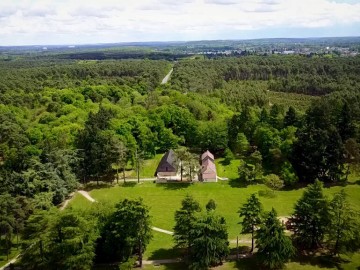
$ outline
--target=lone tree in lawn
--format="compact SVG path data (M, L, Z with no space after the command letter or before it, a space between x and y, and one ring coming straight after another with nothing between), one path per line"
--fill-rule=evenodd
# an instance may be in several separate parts
M149 208L143 203L142 199L132 200L125 199L115 206L115 212L110 217L104 228L102 237L104 242L104 249L109 260L127 262L133 255L138 254L138 256L140 267L142 266L142 255L151 239L152 235L151 223L149 213Z
M276 211L273 209L268 213L266 215L263 223L259 228L256 233L256 246L258 249L257 255L262 265L269 269L277 269L282 268L287 261L295 254L295 250L289 237L285 235L285 229L278 219Z
M328 238L330 246L334 255L336 255L342 252L354 252L360 248L360 230L359 232L360 223L358 218L359 214L354 211L347 200L347 195L344 190L339 191L341 192L335 194L333 200L330 202L329 209L331 223L328 227Z
M196 220L195 214L201 211L200 203L196 202L193 197L189 195L185 195L187 196L182 200L182 205L181 209L175 212L175 221L176 223L174 229L174 240L177 247L185 247L190 248L190 231L192 227L192 223Z
M208 269L209 267L221 264L229 253L229 247L228 236L225 219L215 214L214 211L207 211L206 213L198 217L192 224L190 232L190 260L191 260L190 269L198 270L203 269Z
M293 236L296 243L300 245L301 248L306 249L315 249L321 246L325 233L330 222L328 208L328 202L323 193L323 184L317 179L314 184L308 186L308 187L304 192L302 196L297 202L295 206L294 212L289 220L292 225Z
M262 206L255 194L252 194L247 201L240 209L238 212L240 217L243 217L243 221L239 223L243 226L242 227L241 233L245 234L250 233L251 233L252 237L252 244L251 248L250 253L253 252L254 246L254 234L256 230L257 227L261 224L261 220Z

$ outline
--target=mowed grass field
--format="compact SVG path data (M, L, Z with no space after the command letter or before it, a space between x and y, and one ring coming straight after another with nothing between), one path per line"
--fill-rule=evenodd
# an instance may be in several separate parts
M181 207L181 201L187 193L191 195L199 201L203 208L210 199L214 199L217 204L217 213L225 217L228 226L229 240L235 240L238 235L242 239L248 239L248 236L240 235L241 228L239 224L240 219L237 212L242 205L252 193L256 193L267 188L261 184L245 186L240 185L236 179L239 160L235 160L229 165L225 166L221 165L221 160L217 160L217 166L218 174L222 177L228 177L229 181L220 181L217 183L200 183L188 184L182 183L158 184L148 181L138 184L134 182L108 187L96 189L89 191L90 195L98 201L106 201L114 204L123 199L128 198L142 198L146 205L150 206L150 213L152 217L152 225L167 230L172 231L175 224L174 219L174 212ZM302 187L301 189L286 191L276 191L276 198L259 197L266 211L276 208L279 216L288 216L292 213L295 202L300 198L304 190ZM170 235L154 231L154 237L147 249L144 258L149 260L175 258L180 256L179 251L173 249L174 244ZM337 192L344 188L349 196L349 200L356 209L360 211L360 192L359 177L351 177L351 183L344 187L340 186L326 187L324 189L325 194L330 198ZM74 208L84 208L88 207L92 204L78 193L69 205ZM308 262L304 264L297 262L293 262L289 264L289 269L317 269L315 263ZM351 263L346 263L344 269L356 269L360 264L360 255L355 254ZM228 263L218 269L250 269L243 266L239 267L234 263ZM144 269L152 269L150 265ZM230 246L234 247L234 243Z
M225 217L228 226L229 240L235 240L238 235L240 239L248 240L249 236L240 235L241 228L239 224L240 219L237 212L241 206L251 194L267 188L261 184L244 186L239 183L237 169L240 164L240 160L234 160L228 165L222 165L222 159L217 159L216 164L219 177L229 178L229 180L216 183L199 183L189 184L183 183L157 184L150 181L146 181L139 184L132 182L124 184L120 180L120 185L95 189L89 191L90 195L98 201L106 201L114 204L125 198L143 198L145 204L149 206L153 226L172 231L175 224L174 219L174 212L181 207L181 201L187 193L199 201L203 208L210 199L214 199L217 204L217 213ZM154 231L152 240L148 246L143 258L150 260L176 258L182 255L180 251L173 249L174 244L171 235ZM304 190L303 188L289 191L276 191L276 198L259 197L266 211L271 210L272 207L276 209L279 216L288 216L292 213L295 202L300 198ZM337 192L344 188L349 196L349 200L356 209L360 211L360 177L352 176L351 183L344 187L343 186L324 187L325 194L330 198ZM326 268L327 269L339 269L334 265L313 260L304 262L292 262L288 264L288 269L301 269L301 270ZM228 262L217 269L255 269L254 260L241 260L241 262ZM154 159L146 161L140 177L147 178L152 176L162 155L157 155ZM92 203L77 193L69 205L74 208L85 208L90 207ZM360 265L360 254L355 254L348 262L340 264L343 269L357 269ZM145 269L185 269L182 264L171 264L166 266L145 266ZM232 242L231 247L236 246Z

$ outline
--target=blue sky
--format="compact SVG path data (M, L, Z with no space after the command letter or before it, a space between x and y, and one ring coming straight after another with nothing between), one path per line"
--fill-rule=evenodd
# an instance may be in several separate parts
M138 41L161 41L215 39L239 39L285 37L360 36L360 0L181 0L85 0L0 0L0 45L26 45L104 43Z

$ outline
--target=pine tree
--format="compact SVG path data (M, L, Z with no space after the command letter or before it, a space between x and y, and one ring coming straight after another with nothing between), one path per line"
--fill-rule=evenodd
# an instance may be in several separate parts
M247 201L240 209L238 212L240 217L243 217L243 221L239 223L243 226L242 227L241 233L245 234L247 233L251 233L252 237L252 244L250 252L253 252L254 246L254 234L256 230L257 227L261 224L261 220L262 206L255 194L252 194Z
M290 126L295 126L297 122L297 118L295 109L291 106L290 106L284 118L284 125L285 127Z
M200 205L191 195L187 195L182 201L182 205L181 209L175 212L175 221L176 223L174 229L174 233L173 237L177 247L188 247L189 249L190 244L189 239L190 235L189 235L191 228L192 224L195 220L195 214L201 211Z
M314 184L308 186L308 187L304 192L302 196L297 202L295 206L294 212L289 220L292 225L293 235L295 242L299 244L304 249L315 249L321 246L324 239L325 233L329 224L328 202L323 193L323 184L317 179Z
M338 254L342 252L351 252L355 251L360 248L360 234L359 230L360 224L358 219L359 213L355 212L352 208L347 200L347 195L344 190L339 191L341 192L335 194L333 200L330 202L329 209L331 224L328 228L328 237L329 243L334 255Z
M266 216L263 223L260 227L256 234L256 246L258 249L257 255L262 265L270 269L277 269L282 268L287 261L294 255L295 251L290 238L285 235L285 229L278 219L276 211L273 208Z
M229 253L229 247L228 236L225 219L217 215L212 211L208 211L203 215L199 216L192 224L189 237L191 249L190 256L191 262L190 269L195 269L197 270L204 269L221 264Z

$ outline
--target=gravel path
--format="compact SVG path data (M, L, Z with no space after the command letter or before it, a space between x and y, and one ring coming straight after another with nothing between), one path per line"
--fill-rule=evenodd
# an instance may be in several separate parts
M164 233L169 235L173 235L174 233L170 231L155 227L152 227L153 230Z
M90 195L87 191L81 190L79 190L78 193L79 193L91 202L96 202L96 200L90 196Z
M163 79L161 84L166 84L168 82L173 71L173 67L168 74L163 78L165 79Z

